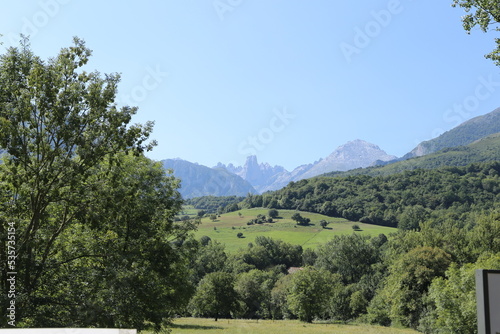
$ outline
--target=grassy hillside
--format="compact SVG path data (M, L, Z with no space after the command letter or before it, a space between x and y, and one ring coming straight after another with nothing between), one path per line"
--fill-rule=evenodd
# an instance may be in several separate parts
M293 334L297 333L320 334L324 333L351 334L410 334L419 332L409 329L400 329L377 326L361 325L341 325L335 324L305 323L293 320L282 320L278 321L266 320L226 320L222 319L216 322L212 319L192 318L181 318L175 320L171 329L173 334L192 334L211 333L242 334L246 333L251 334Z
M393 163L383 166L379 166L353 170L345 172L335 172L326 174L322 176L345 176L358 175L381 176L396 174L407 170L424 169L433 169L448 166L465 166L471 163L494 161L500 161L500 133L499 133L478 140L466 146L460 146L452 148L447 148L432 154Z
M233 252L241 248L245 248L250 242L254 242L256 236L262 235L276 239L280 239L288 243L301 245L305 248L315 248L319 245L327 242L335 235L356 233L372 235L377 235L381 233L388 234L397 231L393 228L353 222L342 218L334 218L315 213L299 212L302 216L311 219L310 226L298 226L290 217L298 211L292 210L279 210L280 218L276 219L275 223L249 226L247 224L248 220L255 219L259 214L268 215L268 209L260 208L252 208L224 214L215 221L211 221L208 217L203 218L201 223L196 233L196 239L205 235L224 244L228 252ZM324 230L320 225L320 220L325 220L330 223ZM352 227L355 223L361 229L355 232ZM243 233L243 238L238 238L236 234L240 232Z

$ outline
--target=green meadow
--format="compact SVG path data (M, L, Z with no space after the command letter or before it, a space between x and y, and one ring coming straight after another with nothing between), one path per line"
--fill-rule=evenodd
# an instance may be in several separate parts
M224 244L227 252L234 252L241 248L245 248L250 243L254 242L257 236L265 236L282 240L289 243L301 245L305 248L315 248L319 245L327 242L337 235L357 233L365 235L375 236L383 233L387 235L397 230L393 228L349 221L342 218L334 218L315 213L299 212L302 216L311 219L309 226L298 226L290 217L298 211L292 210L279 210L279 218L274 220L274 223L247 225L247 222L256 218L259 214L267 216L269 210L264 208L252 208L223 214L214 221L207 217L203 218L195 234L198 239L203 236L207 236ZM325 220L330 223L325 229L320 226L320 220ZM193 208L186 208L184 212L193 214ZM356 231L353 230L353 225L358 225L360 229ZM239 232L243 233L243 237L238 239L237 235Z
M198 334L202 333L207 334L214 333L237 334L242 334L246 333L251 334L293 334L297 333L320 334L332 333L341 334L408 334L419 333L413 330L383 327L366 325L362 324L358 325L348 325L317 323L306 323L295 320L279 320L275 321L269 320L244 320L240 319L234 320L220 319L216 323L213 319L195 318L180 318L174 320L173 324L170 328L172 334Z

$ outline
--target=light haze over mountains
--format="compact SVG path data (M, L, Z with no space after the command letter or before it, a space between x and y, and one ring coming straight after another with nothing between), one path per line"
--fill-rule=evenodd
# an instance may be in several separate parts
M401 158L388 154L377 145L358 139L345 143L334 150L330 155L315 162L299 166L290 171L281 166L272 166L266 162L258 162L256 155L248 156L243 166L226 165L220 162L215 167L211 168L179 159L167 159L162 161L165 168L173 170L175 176L181 180L181 193L185 198L189 198L209 195L220 196L227 196L231 195L244 196L250 193L262 193L282 188L292 181L297 181L337 171L345 171L377 165L385 165L400 161L427 155L448 148L468 145L481 138L500 132L500 108L489 113L469 120L431 140L423 142Z

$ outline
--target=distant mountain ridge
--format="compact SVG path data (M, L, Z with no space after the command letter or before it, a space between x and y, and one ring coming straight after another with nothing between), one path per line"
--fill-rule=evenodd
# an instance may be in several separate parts
M345 171L351 169L370 166L377 161L387 161L395 159L397 156L389 155L374 144L361 140L357 139L340 146L327 157L313 163L300 166L289 172L283 167L279 166L272 167L266 163L258 163L256 156L249 156L243 166L237 167L231 164L227 166L220 162L216 167L222 168L241 177L247 181L260 193L268 191L277 190L285 186L290 182L313 177L326 173L334 171Z
M255 194L256 192L252 185L240 177L221 168L211 168L184 160L180 159L166 159L161 161L164 168L173 170L173 175L177 178L181 180L181 187L179 191L184 198L191 198L211 195L216 196L229 196L233 195L240 196L245 196L249 193Z
M176 177L180 178L182 183L181 194L187 198L209 195L220 196L228 196L233 195L244 196L250 193L261 193L281 189L291 182L322 175L331 176L360 174L375 175L384 175L417 168L434 168L444 166L461 166L474 162L500 160L500 108L489 113L469 120L431 140L422 142L410 152L400 158L388 154L376 145L359 139L354 140L340 146L327 157L316 162L299 166L290 172L281 166L272 166L267 163L259 163L256 156L249 156L243 166L226 165L219 163L213 168L191 163L180 159L168 159L162 161L165 167L173 169Z
M472 163L479 163L495 161L500 161L500 132L480 139L468 145L447 148L433 153L422 156L394 162L386 165L352 170L344 172L334 172L325 174L324 176L331 177L342 177L356 175L383 176L401 173L407 171L418 169L434 169L444 167L461 167L466 166Z
M410 152L403 156L400 160L404 160L415 157L422 156L439 151L446 148L461 146L465 146L487 136L500 132L500 108L498 108L487 114L475 117L446 132L435 138L421 143Z
M385 151L381 150L379 146L362 140L356 139L356 140L347 142L346 144L340 146L333 152L330 155L313 166L307 171L301 175L301 179L309 178L334 171L344 171L371 166L375 161L390 161L396 159L396 156L387 154Z

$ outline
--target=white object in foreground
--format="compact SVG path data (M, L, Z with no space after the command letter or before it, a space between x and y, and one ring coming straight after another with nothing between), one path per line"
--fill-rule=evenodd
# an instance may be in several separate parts
M31 329L27 329L18 328L14 329L0 329L0 334L137 334L137 329L104 329L96 328L92 329L86 328L43 328L37 329L35 328Z

